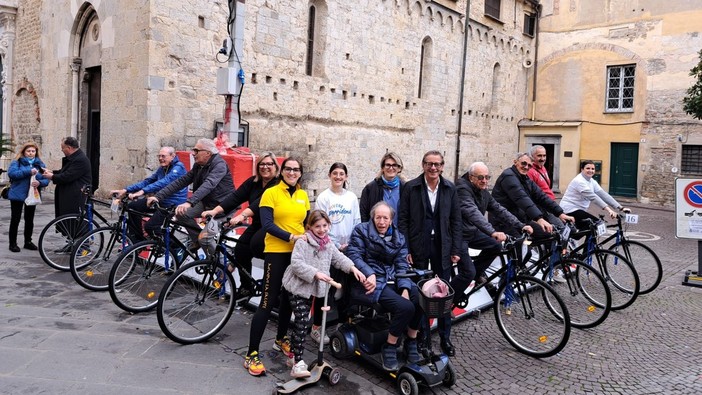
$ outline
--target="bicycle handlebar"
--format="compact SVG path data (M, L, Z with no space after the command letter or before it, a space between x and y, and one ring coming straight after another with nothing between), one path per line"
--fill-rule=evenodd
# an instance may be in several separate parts
M425 270L413 268L403 273L397 273L395 274L395 278L411 278L429 276L433 274L433 270Z

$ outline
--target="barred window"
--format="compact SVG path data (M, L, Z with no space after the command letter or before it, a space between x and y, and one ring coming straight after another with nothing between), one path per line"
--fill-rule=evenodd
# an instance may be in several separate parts
M499 20L500 16L501 0L486 0L485 3L485 14Z
M687 175L702 175L702 145L683 145L682 148L681 173Z
M607 82L606 105L606 112L629 112L633 111L635 71L635 65L626 65L622 66L611 66L607 68Z

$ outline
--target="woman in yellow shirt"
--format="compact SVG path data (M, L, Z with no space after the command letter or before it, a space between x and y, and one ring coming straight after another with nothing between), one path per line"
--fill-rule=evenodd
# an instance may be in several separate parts
M290 157L284 160L281 167L281 181L275 186L268 188L263 194L259 205L262 227L266 231L264 255L263 293L257 310L252 318L249 347L244 363L250 374L256 376L266 373L259 354L260 342L272 309L279 302L278 330L273 348L284 353L288 359L295 357L290 348L290 340L286 335L292 314L287 292L282 291L282 279L286 268L290 265L292 252L295 241L305 237L304 224L310 209L308 194L301 188L299 182L304 170L300 160Z

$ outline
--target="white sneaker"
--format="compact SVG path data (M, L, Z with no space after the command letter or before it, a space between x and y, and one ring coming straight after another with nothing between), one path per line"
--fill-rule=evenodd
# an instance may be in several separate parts
M560 283L566 283L567 281L563 275L563 272L559 269L554 269L553 272L553 276L552 280L555 282Z
M308 367L306 363L302 360L296 364L292 367L291 374L292 378L303 378L310 377L311 373L308 371Z
M311 331L310 336L314 339L317 344L319 344L321 337L321 327L317 328L313 328ZM325 334L324 336L324 340L323 345L328 345L330 341L330 338Z

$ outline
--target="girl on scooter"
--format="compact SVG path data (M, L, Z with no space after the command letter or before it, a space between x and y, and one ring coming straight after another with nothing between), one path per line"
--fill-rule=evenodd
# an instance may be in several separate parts
M393 224L394 211L387 202L381 201L374 205L370 213L371 221L359 224L355 227L347 251L349 257L366 278L363 284L366 302L371 303L378 303L391 314L391 321L386 343L382 348L381 357L384 370L395 371L400 367L397 356L397 344L399 337L406 333L407 337L404 343L408 362L415 363L421 361L417 348L417 331L424 312L419 305L418 287L409 278L395 278L396 274L408 271L406 239ZM352 299L357 297L352 289ZM394 280L394 284L388 283Z
M309 215L306 228L306 239L300 239L296 242L293 250L290 264L284 273L282 283L283 287L289 294L289 299L295 318L291 330L291 349L294 354L294 360L291 372L292 378L303 378L311 376L307 366L303 359L304 345L304 339L310 328L309 314L312 302L312 295L322 301L328 288L323 282L328 282L333 279L330 276L330 267L332 266L346 273L352 272L359 282L363 282L367 279L354 265L352 261L341 253L330 239L329 234L331 222L327 214L321 210L312 210Z

